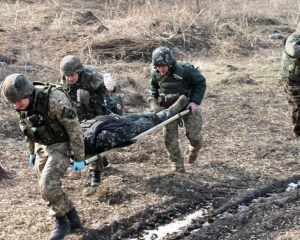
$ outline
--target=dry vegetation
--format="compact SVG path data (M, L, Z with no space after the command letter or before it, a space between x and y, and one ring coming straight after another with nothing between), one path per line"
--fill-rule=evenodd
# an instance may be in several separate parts
M298 191L284 192L288 182L299 180L299 143L292 137L290 109L285 99L279 74L280 61L283 39L271 40L268 35L278 33L284 37L293 32L299 20L300 1L294 0L243 1L233 0L213 0L209 1L195 0L120 0L87 1L47 0L29 0L19 1L5 0L1 2L0 17L0 81L11 73L20 72L27 74L32 81L57 82L59 74L58 67L61 58L67 54L76 54L86 63L98 66L102 71L111 72L122 86L122 95L125 102L125 114L147 110L145 99L148 95L149 71L152 50L162 44L172 48L177 59L188 61L199 67L207 80L208 88L201 107L204 121L203 130L204 141L199 160L192 166L186 166L187 173L183 175L172 173L160 132L147 136L133 145L116 152L109 156L112 166L103 173L102 185L97 189L90 189L89 184L90 177L87 170L83 170L80 176L69 170L63 181L63 186L74 202L83 221L83 228L67 236L66 239L123 239L128 238L143 239L141 233L143 229L152 229L175 218L203 207L208 209L207 215L195 222L181 233L169 236L164 239L298 239L300 221ZM0 239L47 239L53 227L53 220L48 216L45 202L41 199L35 174L28 164L28 154L23 139L18 130L14 110L0 99L0 187ZM234 214L232 219L218 219L218 213L229 212ZM247 212L238 212L237 208L242 203L250 207ZM181 130L183 152L187 154L187 142ZM209 226L204 227L203 222L210 222ZM191 230L201 228L196 233Z

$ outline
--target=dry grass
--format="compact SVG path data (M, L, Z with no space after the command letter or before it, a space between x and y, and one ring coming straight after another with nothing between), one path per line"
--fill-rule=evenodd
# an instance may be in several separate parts
M145 96L149 94L149 70L152 50L159 45L165 44L173 49L177 59L190 61L200 68L207 80L208 88L202 106L204 124L203 128L204 144L199 161L193 166L187 166L187 174L183 176L172 174L160 132L148 136L137 143L113 154L109 157L114 166L106 172L100 189L89 189L89 172L84 170L81 177L69 170L63 181L63 186L74 202L83 221L84 229L78 233L69 235L66 239L118 239L121 230L135 228L129 223L145 221L156 211L188 199L188 193L193 200L214 201L217 207L232 197L211 198L220 190L234 196L248 191L249 186L254 189L261 183L293 175L298 169L298 143L292 139L289 108L285 101L280 81L279 70L282 45L281 40L270 40L267 35L277 32L285 36L294 30L298 22L300 4L298 0L261 1L215 0L211 1L179 0L84 1L43 0L6 1L0 10L0 81L13 72L24 72L33 80L56 82L59 75L58 67L61 57L67 54L75 54L81 57L83 62L95 65L104 71L110 72L121 83L125 106L125 114L146 110ZM17 123L13 109L0 99L0 156L0 184L1 188L0 209L0 239L47 239L52 228L52 219L46 215L47 208L40 196L34 171L27 165L28 153L17 127ZM272 239L294 239L299 229L295 228L280 234ZM181 129L181 141L183 153L187 154L187 142Z

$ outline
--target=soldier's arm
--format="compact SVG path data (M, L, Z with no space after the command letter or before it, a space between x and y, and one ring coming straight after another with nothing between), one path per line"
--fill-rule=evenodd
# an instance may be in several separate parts
M25 136L25 140L28 148L29 150L29 154L32 155L35 153L35 146L34 148L35 144L35 143L29 139L29 138Z
M158 80L156 76L156 71L153 67L151 70L150 86L151 96L152 96L157 99L159 97L159 93L158 91L159 87Z
M188 70L187 68L184 75L184 78L185 80L186 78L190 85L190 91L191 93L189 97L190 97L190 102L193 102L199 105L200 105L203 99L206 89L206 80L199 70L196 69L191 66L187 66Z
M81 161L84 157L85 154L84 149L84 142L80 124L75 110L72 106L72 102L65 93L59 90L55 90L50 93L49 102L49 116L58 120L61 125L65 128L67 133L69 136L70 143L70 147L74 155L76 161Z
M90 83L92 88L96 91L99 90L105 90L107 91L105 86L104 83L103 73L102 73L97 69L96 68L92 70L92 78ZM115 80L114 84L114 88L112 92L119 92L121 88L121 86Z

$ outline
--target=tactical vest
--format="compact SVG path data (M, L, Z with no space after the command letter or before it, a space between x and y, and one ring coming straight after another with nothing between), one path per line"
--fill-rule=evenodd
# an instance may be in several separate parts
M69 137L64 127L55 119L50 118L47 113L49 106L49 96L50 92L54 90L58 90L63 91L62 88L53 85L45 84L37 82L33 82L35 89L35 96L34 101L30 110L26 111L22 110L18 111L20 120L20 124L19 126L22 133L26 136L32 141L44 145L50 145L56 143L69 142Z
M160 87L158 91L159 93L158 101L161 107L167 108L171 106L180 96L181 95L188 95L188 90L183 88L183 76L185 71L185 67L190 65L189 63L177 62L176 61L175 69L174 73L171 75L166 75L161 78L158 82L158 83Z
M93 76L89 66L85 66L85 70L79 74L79 80L74 84L68 84L68 83L64 76L63 83L63 85L65 90L71 98L75 105L80 122L81 121L85 119L91 119L95 117L95 116L102 115L106 114L105 110L104 101L105 100L108 102L109 98L105 99L104 99L105 92L97 92L91 87L90 83L92 79ZM77 101L77 91L78 89L82 89L88 91L90 96L90 104L84 104Z

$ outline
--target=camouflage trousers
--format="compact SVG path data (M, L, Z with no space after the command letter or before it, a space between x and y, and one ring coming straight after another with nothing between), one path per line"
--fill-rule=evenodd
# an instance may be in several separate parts
M286 78L284 78L284 89L288 103L292 106L292 118L293 126L294 124L293 130L295 134L300 135L300 82L292 81L290 79Z
M163 130L164 142L170 159L173 163L176 169L184 169L184 164L183 157L181 151L178 140L179 136L178 128L179 120L176 120L164 126ZM202 137L201 131L202 127L202 118L201 113L199 108L194 114L188 114L182 117L185 127L187 139L189 140L189 151L192 152L198 151L201 147Z
M49 214L52 216L63 216L73 208L73 204L66 194L62 188L62 183L60 178L65 174L67 170L70 165L70 148L69 143L58 143L47 146L38 144L35 144L36 154L35 164L35 168L38 177L40 190L42 195L42 198L46 201L49 208Z

